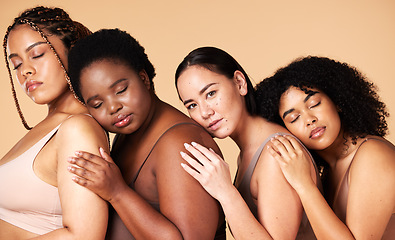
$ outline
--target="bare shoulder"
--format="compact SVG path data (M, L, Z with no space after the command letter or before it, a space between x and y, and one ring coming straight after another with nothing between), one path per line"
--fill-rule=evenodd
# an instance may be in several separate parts
M165 133L162 137L157 146L159 151L171 151L173 150L179 152L180 150L184 150L184 143L196 142L208 148L211 148L219 152L219 148L211 136L200 126L196 124L187 122L180 124L174 126Z
M373 173L374 171L378 174L386 174L395 176L395 147L392 143L382 138L374 137L367 140L360 146L355 155L351 168L351 173L360 172L364 172L368 171Z
M100 142L107 141L107 137L105 132L103 128L90 116L83 114L77 114L79 115L74 115L66 119L60 126L56 135L58 140L59 140L61 145L63 141L73 141L77 142L84 141L89 141Z

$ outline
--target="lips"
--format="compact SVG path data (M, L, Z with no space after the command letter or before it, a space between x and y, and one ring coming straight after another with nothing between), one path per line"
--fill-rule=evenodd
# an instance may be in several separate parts
M113 125L117 127L124 127L128 125L131 121L132 114L131 116L131 114L127 115L121 114L117 116L112 122Z
M319 137L323 135L326 129L326 127L318 127L314 129L313 129L310 134L310 138L309 136L310 139L314 139Z
M26 84L26 90L29 92L31 92L35 90L38 86L42 84L42 82L35 81L33 80L29 80L31 81L27 81Z
M209 127L208 125L208 129L212 130L213 131L217 130L220 126L221 124L222 119L220 119L210 122Z

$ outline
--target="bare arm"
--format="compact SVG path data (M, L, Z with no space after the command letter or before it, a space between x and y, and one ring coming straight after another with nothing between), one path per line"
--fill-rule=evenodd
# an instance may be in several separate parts
M90 239L95 240L100 239L104 239L107 226L107 220L108 216L107 204L95 194L88 190L76 184L72 180L72 175L67 170L68 165L67 160L68 156L72 155L76 150L81 149L97 153L99 146L108 150L108 145L106 137L103 130L91 117L83 116L74 116L63 123L55 136L54 142L56 142L57 150L58 166L57 170L58 186L63 214L63 222L64 228L56 230L44 235L39 236L33 239Z
M256 190L259 222L253 215L236 188L232 185L228 165L214 152L198 144L194 144L194 147L187 145L187 150L199 160L202 164L197 163L191 159L188 155L182 154L184 158L195 169L183 164L184 169L197 180L201 183L204 188L214 197L219 200L223 208L233 234L236 239L294 239L299 227L301 216L301 204L296 194L283 177L277 163L264 152L261 156L263 164L259 164L254 174L257 174L256 183Z
M83 168L73 168L69 170L77 175L76 182L92 190L111 203L125 225L135 238L148 239L155 239L159 237L163 239L213 239L218 225L219 211L217 202L206 193L197 182L184 172L180 166L182 159L179 153L183 143L184 133L161 140L150 157L156 163L155 172L161 213L157 211L125 183L118 168L107 153L102 152L100 157L85 152L77 158L70 159L71 163ZM214 142L208 134L207 138L214 147ZM192 134L191 137L199 137Z
M354 159L350 174L350 192L349 192L346 225L339 219L327 203L312 181L307 175L307 161L300 152L296 144L292 142L292 139L281 139L278 143L276 151L272 152L280 164L284 173L287 178L297 191L301 199L307 215L315 233L318 239L381 239L386 226L390 217L394 210L395 196L394 185L395 187L395 164L393 160L394 152L390 147L385 147L382 143L374 141L373 144L366 143L358 152ZM374 154L374 162L372 160Z

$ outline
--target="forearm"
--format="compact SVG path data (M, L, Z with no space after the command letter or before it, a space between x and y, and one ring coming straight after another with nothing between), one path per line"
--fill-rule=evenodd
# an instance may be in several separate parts
M254 216L251 212L244 200L239 193L236 188L234 188L221 198L219 200L225 214L228 223L233 235L235 239L239 240L246 239L272 239L270 235L263 226Z
M302 189L300 189L298 193L307 216L315 234L318 239L355 239L350 231L346 225L337 217L324 198L321 193L316 186L311 184Z
M184 239L176 226L163 215L157 211L146 201L134 191L130 188L126 188L120 193L110 202L131 234L137 239Z
M91 230L93 229L86 229L85 231L78 232L79 231L75 231L71 228L66 227L59 229L50 232L46 234L31 238L31 240L83 240L98 240L102 239L104 240L105 236L105 233L106 229L102 230L101 232L102 232L101 236L96 234ZM86 230L90 231L88 233Z

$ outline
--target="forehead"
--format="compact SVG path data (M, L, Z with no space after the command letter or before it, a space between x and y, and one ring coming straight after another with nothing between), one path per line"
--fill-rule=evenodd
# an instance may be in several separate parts
M196 65L188 67L183 73L181 73L179 78L177 81L177 85L179 92L192 90L193 89L200 91L202 87L212 82L216 82L220 83L226 80L230 82L224 75L216 73L201 66Z
M8 36L7 42L8 50L12 50L18 47L28 46L38 41L43 41L43 39L38 32L34 30L29 26L25 24L21 25L19 25L14 27L10 32Z
M24 50L23 51L33 44L37 42L43 42L45 41L38 31L34 30L30 26L26 24L21 24L23 25L18 25L13 28L10 32L7 39L7 51L10 53ZM59 37L54 35L50 35L43 31L46 36L48 40L57 51L61 54L65 51L65 47L63 43Z
M295 105L300 104L304 104L306 101L308 96L311 95L309 96L316 95L313 93L321 93L318 89L312 88L306 88L306 90L301 90L300 88L293 86L289 88L281 95L279 104L280 112L283 108L283 110L288 110L284 108L290 108Z
M128 77L132 74L133 75L138 75L132 68L125 64L114 62L116 61L105 59L103 60L98 60L93 62L84 68L82 69L80 79L82 86L89 84L89 88L94 87L99 87L106 86L122 78ZM94 85L91 84L94 83Z

